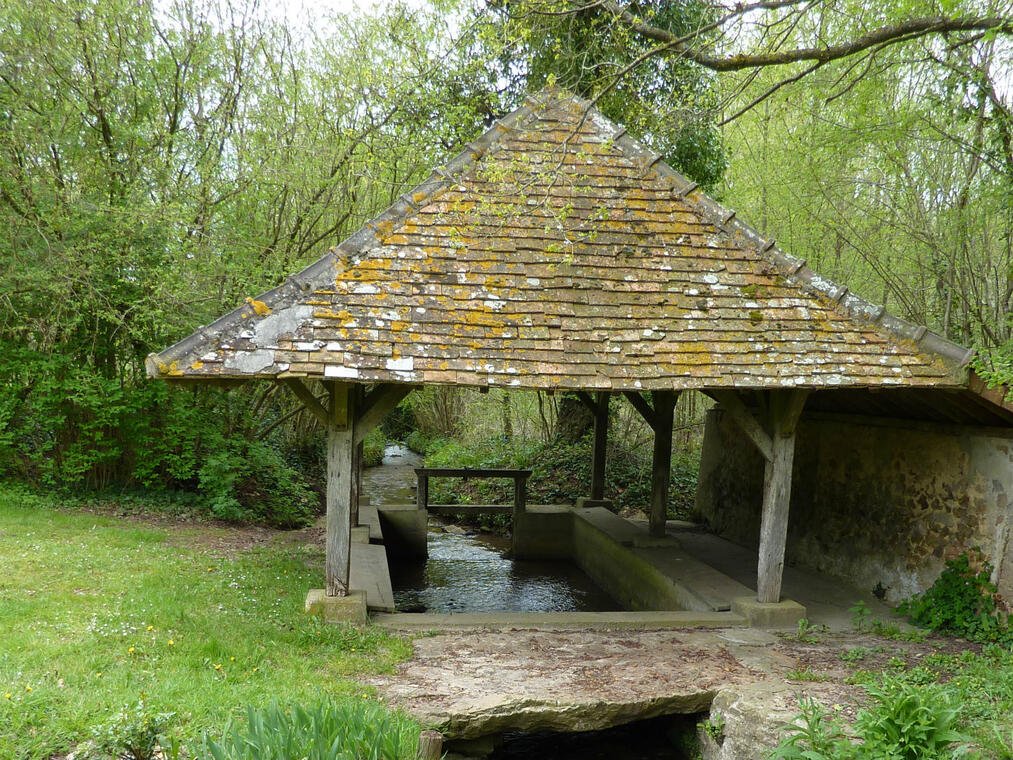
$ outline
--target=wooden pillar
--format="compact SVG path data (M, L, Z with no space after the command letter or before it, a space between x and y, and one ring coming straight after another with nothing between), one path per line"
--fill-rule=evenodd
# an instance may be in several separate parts
M652 498L649 519L649 534L653 537L661 537L665 535L665 529L671 469L672 431L674 409L678 394L672 391L654 391L652 395L653 403L654 419L651 425L654 432L654 441L652 465Z
M330 400L327 422L328 441L326 519L325 590L326 596L344 596L348 593L353 508L356 501L356 455L355 426L357 391L345 383L330 383L328 387Z
M757 600L762 603L775 603L780 601L791 491L796 427L807 393L795 390L771 391L769 407L771 450L771 457L765 461L764 483L757 572Z
M523 519L523 514L526 509L526 487L527 475L514 475L514 488L513 515L511 537L511 548L513 556L517 556L517 545L518 527L521 523Z
M594 430L592 464L591 493L591 499L597 501L604 500L605 486L606 455L608 436L609 410L609 393L599 391L596 395L594 410Z

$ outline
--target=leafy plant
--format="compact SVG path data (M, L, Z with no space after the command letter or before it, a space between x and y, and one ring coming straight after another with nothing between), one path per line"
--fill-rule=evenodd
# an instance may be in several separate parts
M841 728L820 703L810 697L800 697L801 712L792 721L784 727L785 735L770 755L770 760L842 760L853 757L852 748Z
M217 741L205 737L203 749L197 756L202 760L414 760L420 730L413 722L377 703L351 699L339 700L328 698L307 707L296 705L285 707L274 705L260 709L248 708L246 726L233 726Z
M938 684L912 684L893 678L885 678L881 685L866 687L876 701L874 706L859 712L855 724L856 731L863 739L862 756L869 758L895 758L899 760L930 760L943 757L953 744L967 739L954 728L959 709L951 701L944 688Z
M947 562L942 573L930 588L899 605L898 609L917 625L941 633L974 641L1010 641L1011 635L1007 620L998 607L996 599L997 587L990 580L992 567L979 548L976 547Z
M96 726L92 732L92 746L85 751L85 756L96 760L108 758L119 760L152 760L160 755L165 756L161 749L175 744L171 741L165 738L165 733L175 719L175 712L154 713L149 710L144 699L140 698L135 704L126 706L107 722Z
M704 731L714 742L720 745L723 741L725 728L725 718L719 714L709 718L701 724Z

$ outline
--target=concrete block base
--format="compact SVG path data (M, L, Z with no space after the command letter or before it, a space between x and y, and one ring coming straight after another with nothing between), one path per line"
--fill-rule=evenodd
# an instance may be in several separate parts
M361 525L350 528L351 543L361 543L366 544L370 543L370 529L368 525Z
M308 592L305 604L305 611L310 614L322 616L323 622L330 624L345 623L356 625L364 625L367 621L366 592L351 589L345 597L334 597L326 596L324 589L312 589Z
M799 620L807 616L805 607L794 601L786 599L776 603L759 603L755 597L738 597L731 601L731 611L747 619L750 626L760 628L795 628Z

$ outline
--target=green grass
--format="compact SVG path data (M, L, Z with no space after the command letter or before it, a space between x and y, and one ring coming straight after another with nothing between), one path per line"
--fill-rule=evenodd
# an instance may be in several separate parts
M151 710L177 713L177 729L186 743L196 740L204 731L219 732L229 720L243 717L248 705L309 702L325 694L372 699L370 690L356 684L355 675L386 671L410 654L410 643L376 629L324 626L302 611L306 590L321 586L323 561L321 551L284 539L226 558L207 540L226 536L230 529L206 525L152 527L79 511L60 511L51 500L0 483L0 758L47 758L70 751L113 713L143 697Z

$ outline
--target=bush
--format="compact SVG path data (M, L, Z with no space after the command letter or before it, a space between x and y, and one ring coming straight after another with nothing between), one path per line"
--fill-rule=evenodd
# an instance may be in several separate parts
M1007 620L997 605L997 588L990 580L992 568L978 547L945 563L945 568L933 585L923 593L901 603L897 609L918 626L944 634L981 642L1011 641L1011 636Z
M414 760L418 743L419 727L407 718L389 711L382 705L366 701L326 699L309 707L293 706L285 708L274 705L260 709L248 708L246 726L227 729L219 742L205 737L203 751L197 753L198 760Z

